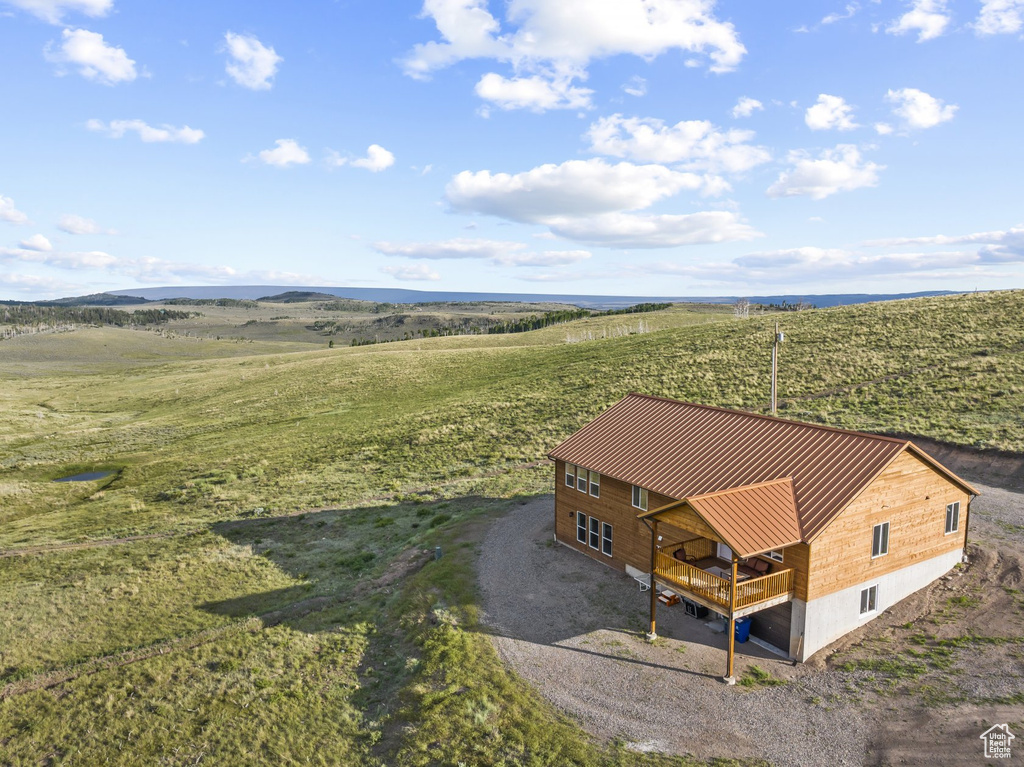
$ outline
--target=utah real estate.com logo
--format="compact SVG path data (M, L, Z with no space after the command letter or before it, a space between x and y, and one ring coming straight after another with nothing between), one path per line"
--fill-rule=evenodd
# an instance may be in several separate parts
M1016 738L1009 730L1008 724L1004 723L995 725L983 733L980 737L984 743L984 756L988 759L1009 759L1011 755L1011 741Z

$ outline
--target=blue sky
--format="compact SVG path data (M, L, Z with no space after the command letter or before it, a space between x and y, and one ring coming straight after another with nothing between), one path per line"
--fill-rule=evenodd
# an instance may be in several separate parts
M452 290L655 295L724 295L1024 287L1024 154L1021 150L1024 0L922 0L786 3L685 0L464 0L138 3L125 0L0 0L0 53L7 118L0 122L0 297L26 299L171 284L322 284Z

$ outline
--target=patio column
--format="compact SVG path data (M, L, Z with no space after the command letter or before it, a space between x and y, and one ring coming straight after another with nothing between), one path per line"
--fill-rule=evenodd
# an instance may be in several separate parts
M658 521L655 516L651 530L651 547L650 570L650 625L647 640L652 642L657 639L656 628L657 592L655 581L656 551L658 536Z
M728 646L727 673L724 679L729 685L734 685L736 681L734 674L735 628L736 587L738 572L738 559L735 553L733 553L732 560L730 590L730 599L728 629Z

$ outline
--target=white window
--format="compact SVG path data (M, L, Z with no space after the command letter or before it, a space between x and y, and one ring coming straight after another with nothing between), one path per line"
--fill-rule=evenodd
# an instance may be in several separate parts
M589 546L596 550L600 548L600 521L592 516L590 519Z
M877 608L877 584L861 591L860 598L860 614L865 615L875 612Z
M569 487L575 487L576 478L576 469L575 465L566 463L565 466L565 484Z
M960 502L958 501L947 505L946 509L945 526L945 533L950 534L958 531L959 525L959 520Z
M591 470L589 473L590 485L590 495L594 497L600 497L600 474Z
M872 558L879 557L888 554L889 534L890 523L886 522L873 526L872 554Z
M766 552L762 555L767 558L775 561L781 563L783 562L783 553L781 549L779 550L774 550Z
M602 528L602 553L608 556L612 556L612 525L607 523L603 523Z
M588 488L587 475L588 474L587 470L577 466L577 489L581 492L586 493Z
M576 512L577 526L577 541L586 545L587 541L587 515L580 512Z
M635 485L632 485L632 503L633 507L646 511L648 508L648 490Z

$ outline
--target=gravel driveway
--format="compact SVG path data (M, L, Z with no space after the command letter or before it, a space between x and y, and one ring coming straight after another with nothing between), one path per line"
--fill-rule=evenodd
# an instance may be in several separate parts
M587 730L605 739L620 737L637 749L690 754L699 757L759 757L780 765L859 765L865 762L868 724L859 710L845 703L845 683L835 673L796 666L749 642L737 647L736 674L753 664L790 683L783 686L752 689L724 685L725 635L712 632L702 621L686 617L681 606L659 609L659 634L665 638L652 646L645 641L649 601L631 578L553 541L553 496L546 496L521 506L495 522L486 535L478 563L485 622L503 659L553 703L579 720Z

